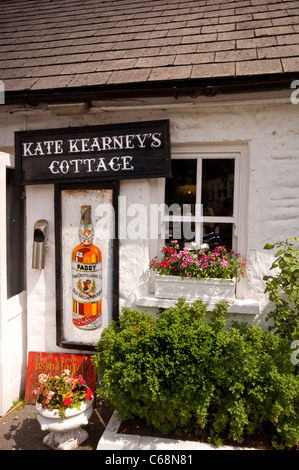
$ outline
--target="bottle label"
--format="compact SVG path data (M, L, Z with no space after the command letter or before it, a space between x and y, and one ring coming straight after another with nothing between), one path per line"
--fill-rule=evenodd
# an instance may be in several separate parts
M102 326L102 312L98 315L89 316L85 316L79 315L73 312L73 324L77 327L84 330L94 330Z
M82 303L92 303L99 302L102 298L102 263L83 263L76 261L72 261L72 288L73 300Z

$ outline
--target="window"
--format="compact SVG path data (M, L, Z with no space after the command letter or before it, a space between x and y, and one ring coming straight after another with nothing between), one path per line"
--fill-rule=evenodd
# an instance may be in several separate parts
M214 232L219 233L221 244L217 238L215 243L225 245L227 249L233 249L246 257L247 239L247 206L248 192L247 147L243 145L228 144L207 146L196 144L172 144L172 178L157 182L153 181L152 198L154 202L165 202L165 209L161 222L161 227L158 241L151 241L150 255L151 259L160 253L161 246L173 239L179 239L180 246L190 246L191 242L201 243L209 241L211 248ZM245 294L245 283L243 279L238 283L237 292L239 298L243 298ZM150 289L153 293L153 278Z
M192 159L172 159L172 178L166 179L165 192L165 202L168 208L174 208L174 213L170 209L168 214L165 218L165 226L167 221L169 229L165 228L165 241L168 242L172 239L179 239L182 246L188 246L192 241L198 243L206 242L212 246L222 244L232 250L233 226L235 221L234 214L234 202L235 158L211 158L202 156ZM183 220L179 221L179 216L183 216Z

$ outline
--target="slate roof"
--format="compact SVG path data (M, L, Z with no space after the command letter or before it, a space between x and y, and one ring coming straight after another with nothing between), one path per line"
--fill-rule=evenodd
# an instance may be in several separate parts
M182 82L189 83L198 80L269 76L284 76L299 71L299 4L298 0L128 0L56 0L48 1L26 0L1 0L0 50L0 78L4 83L6 93L37 92L59 89L69 90L84 87L98 87L102 89L118 86L154 85L158 83Z

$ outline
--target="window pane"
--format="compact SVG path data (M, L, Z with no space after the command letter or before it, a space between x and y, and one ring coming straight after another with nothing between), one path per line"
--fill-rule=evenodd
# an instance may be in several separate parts
M203 215L210 216L233 216L234 177L234 159L203 159L202 164L202 193Z
M232 250L232 234L233 224L225 223L221 223L219 224L203 222L203 242L209 244L211 249L213 249L219 245L224 246L228 250Z
M190 209L191 215L195 215L196 193L196 179L197 159L181 160L176 160L172 160L172 178L167 178L166 182L165 201L166 205L170 206L175 203L181 207L181 214L183 214L181 205L186 204L190 205Z

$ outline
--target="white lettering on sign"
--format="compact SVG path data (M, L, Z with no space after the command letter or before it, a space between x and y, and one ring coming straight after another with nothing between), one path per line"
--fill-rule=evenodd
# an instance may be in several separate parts
M94 159L96 158L69 160L53 160L49 166L49 170L50 170L52 174L61 174L86 172L89 173L97 172L108 171L107 165L113 171L130 171L134 170L134 166L131 163L133 159L133 156L122 156L120 157L116 156L106 160L103 158Z
M56 140L54 141L47 141L32 143L34 142L24 143L23 144L23 156L31 156L44 155L59 154L63 153L63 147L62 149L63 141L61 140Z
M134 134L114 136L110 137L108 136L88 138L81 138L62 140L52 140L33 142L28 142L22 143L22 157L68 154L95 152L144 148L148 145L151 148L159 148L162 144L160 131L155 133Z

